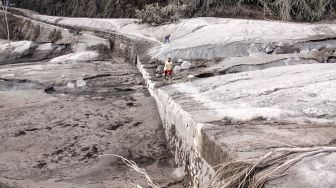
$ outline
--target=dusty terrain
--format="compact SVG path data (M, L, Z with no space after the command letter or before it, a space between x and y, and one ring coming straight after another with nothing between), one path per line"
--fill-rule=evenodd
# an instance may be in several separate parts
M135 69L120 59L109 60L96 53L100 50L106 50L122 57L127 56L143 75L149 91L155 99L169 145L178 165L185 166L190 187L207 187L219 164L225 172L235 172L224 181L221 175L213 185L221 185L228 183L228 188L237 187L241 182L253 185L256 177L264 177L258 170L264 169L269 170L270 164L281 165L298 156L301 161L291 165L287 172L279 173L279 179L267 183L264 187L321 187L324 177L329 177L322 187L336 187L333 154L328 153L335 150L335 103L334 99L335 77L335 38L336 24L300 24L251 20L206 18L187 19L175 24L150 27L130 19L110 19L64 18L30 14L31 20L15 16L29 28L20 31L27 40L50 42L57 44L61 54L51 53L51 58L66 53L67 55L43 62L27 63L11 65L3 65L0 71L3 90L1 94L5 122L14 122L16 130L7 129L12 125L4 124L3 151L13 151L10 146L17 147L17 143L30 143L17 141L43 131L52 132L48 141L55 137L55 130L65 129L52 145L43 151L41 146L31 145L35 149L19 160L12 154L6 156L16 162L3 172L4 183L17 186L8 180L24 185L31 181L50 186L84 186L129 187L133 180L125 179L131 177L138 183L144 185L143 179L135 173L131 173L120 161L110 156L98 157L103 154L114 153L132 159L147 169L149 173L161 186L181 180L169 157L160 162L167 150L158 143L165 144L159 124L152 122L157 118L148 118L154 104L145 102L151 99L142 80ZM272 155L270 159L264 156L278 149L294 149L314 152L314 157L302 157L295 153L276 163L278 155ZM246 169L253 173L250 178L234 178L238 172L244 175L244 170L231 171L224 164L235 164L246 160L251 161L252 168L257 167L257 171ZM174 61L174 78L169 82L164 81L158 70L163 66L159 62L171 56ZM160 41L167 32L172 33L171 43L164 44ZM30 167L19 169L20 165L30 158L28 154L33 155ZM22 53L34 54L18 46L15 51ZM35 48L55 51L53 45ZM258 158L272 162L258 166ZM59 34L56 41L51 39L54 35L48 35L49 31ZM41 35L32 38L35 30L39 28ZM62 139L72 132L67 129L74 130L69 139ZM14 150L29 151L29 145L24 148ZM82 139L75 136L83 130ZM326 154L324 159L315 153ZM66 43L72 48L60 47ZM36 134L33 139L43 139ZM26 28L16 24L17 29ZM18 166L16 172L12 166ZM102 45L107 48L96 48ZM27 125L26 119L32 123ZM170 164L162 168L162 164ZM10 180L15 176L18 180ZM15 53L10 55L17 58ZM34 182L31 187L38 185Z
M147 91L141 76L135 68L121 59L84 62L77 61L52 63L48 60L0 66L0 120L1 124L0 135L0 188L19 188L84 187L131 187L136 184L146 187L146 181L141 175L129 168L118 158L111 156L100 156L106 154L113 154L120 155L136 162L140 167L145 168L156 183L163 187L183 187L183 170L177 168L167 146L161 123L154 100Z

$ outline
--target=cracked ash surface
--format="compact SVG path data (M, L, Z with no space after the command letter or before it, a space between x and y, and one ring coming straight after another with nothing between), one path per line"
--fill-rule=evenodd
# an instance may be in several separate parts
M52 63L43 61L0 66L0 119L1 123L0 138L0 187L64 187L129 187L134 183L145 187L146 183L143 177L129 168L119 159L109 156L99 157L104 154L117 154L134 161L141 167L145 168L154 181L163 187L182 187L183 176L176 174L180 171L175 165L172 156L168 150L160 119L154 100L148 93L141 77L136 69L121 59L104 61L59 63Z

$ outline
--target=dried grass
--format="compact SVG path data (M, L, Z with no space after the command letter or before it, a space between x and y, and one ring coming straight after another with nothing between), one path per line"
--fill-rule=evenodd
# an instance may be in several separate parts
M111 154L106 154L99 156L101 157L108 156L112 156L117 157L121 159L122 159L123 163L127 166L139 173L143 175L144 176L146 180L148 185L152 188L160 188L159 186L155 184L147 173L145 169L138 167L136 163L134 161L130 160L129 160L119 155ZM141 188L141 186L140 185L132 184L137 188Z
M311 148L280 148L270 152L266 154L258 159L243 161L235 161L233 160L226 162L220 166L215 175L210 182L209 187L232 188L262 188L265 183L270 180L276 178L281 177L286 175L286 171L304 158L322 153L327 153L336 152L336 147L315 147Z

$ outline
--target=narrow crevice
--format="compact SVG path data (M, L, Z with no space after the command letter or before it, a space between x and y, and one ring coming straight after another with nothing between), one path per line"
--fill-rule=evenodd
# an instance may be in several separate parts
M113 75L110 74L101 74L93 76L89 77L86 77L82 79L86 81L87 80L89 80L99 78L108 77Z
M202 73L195 76L198 78L206 78L215 76L216 75L212 72L205 72L207 73Z

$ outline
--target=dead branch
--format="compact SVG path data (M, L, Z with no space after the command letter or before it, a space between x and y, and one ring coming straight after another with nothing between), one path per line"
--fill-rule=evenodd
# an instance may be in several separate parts
M275 178L281 177L286 175L286 171L305 158L322 153L327 153L336 152L336 147L316 147L302 148L298 147L296 148L290 147L292 148L278 148L256 159L243 161L236 161L232 160L224 163L219 168L210 182L208 187L234 188L261 188L268 181Z
M141 174L146 178L147 182L148 185L153 188L161 188L153 182L150 177L145 170L145 169L138 167L137 165L134 161L130 160L127 159L119 155L111 154L103 154L105 155L100 155L100 157L108 156L112 156L120 158L124 163L125 165L131 168L137 172ZM139 187L139 185L136 185L136 187Z

